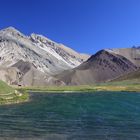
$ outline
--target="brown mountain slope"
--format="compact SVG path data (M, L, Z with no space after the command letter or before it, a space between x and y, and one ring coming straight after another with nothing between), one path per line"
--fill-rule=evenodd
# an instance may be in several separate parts
M133 63L138 67L140 67L140 47L134 47L130 48L125 48L111 49L105 49L111 53L112 52L113 53L117 53L115 54L121 55L125 57Z
M64 71L64 72L57 76L58 79L63 81L64 82L68 85L81 85L98 83L103 82L109 81L118 77L123 74L132 72L137 70L137 67L130 61L124 57L120 55L103 50L101 50L94 55L92 56L85 62L76 68L75 68L71 70Z
M6 68L8 67L0 67L0 80L2 80L9 84L9 85L13 85L30 86L39 86L56 85L63 85L64 83L47 74L36 69L36 68L32 63L26 62L22 60L19 60L19 61L10 67Z
M64 83L47 74L36 69L36 68L33 64L28 62L23 62L25 61L21 60L19 61L11 67L17 68L20 73L20 78L15 80L18 81L18 84L24 86L39 86L54 85L63 85ZM14 82L13 84L15 84Z
M124 74L124 75L117 78L112 81L122 81L131 80L132 83L134 79L135 80L140 81L140 68L139 70L126 74Z

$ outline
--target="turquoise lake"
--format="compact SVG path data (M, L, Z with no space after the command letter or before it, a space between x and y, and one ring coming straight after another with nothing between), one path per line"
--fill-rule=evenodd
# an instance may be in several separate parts
M0 140L63 140L140 140L140 94L133 92L97 92L93 93L45 93L31 93L31 101L21 104L12 105L0 106Z

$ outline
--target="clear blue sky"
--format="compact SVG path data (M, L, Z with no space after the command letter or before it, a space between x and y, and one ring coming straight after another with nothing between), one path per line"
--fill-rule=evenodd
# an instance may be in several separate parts
M25 34L29 35L31 32L42 34L55 41L60 42L80 52L92 54L101 49L106 48L111 48L130 47L133 45L140 45L140 0L0 0L0 27L1 29L9 26L13 26L18 29Z

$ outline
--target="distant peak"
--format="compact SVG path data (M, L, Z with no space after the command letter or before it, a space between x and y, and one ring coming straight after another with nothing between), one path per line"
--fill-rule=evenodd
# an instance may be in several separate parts
M140 49L140 46L132 46L132 49Z
M16 30L14 27L10 26L4 29L11 30Z
M93 55L96 56L103 54L108 54L108 51L105 49L103 49L99 51L95 54Z
M0 30L0 31L3 35L4 32L4 34L8 34L16 36L20 36L24 37L25 35L20 32L20 31L15 28L11 26L9 27L8 27L4 29Z
M103 55L107 55L111 54L107 51L103 49L103 50L98 51L98 52L90 57L87 61L92 61L98 57L101 57Z
M8 27L2 30L4 31L15 32L19 32L17 29L11 26L9 27Z

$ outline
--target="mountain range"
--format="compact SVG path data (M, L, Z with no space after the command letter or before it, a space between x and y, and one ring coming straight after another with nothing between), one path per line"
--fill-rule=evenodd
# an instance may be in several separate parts
M59 85L87 85L91 84L107 82L118 78L124 75L128 75L131 73L135 73L139 72L140 62L140 47L125 48L111 49L107 49L101 50L91 56L87 54L83 54L79 53L64 45L60 43L57 43L43 36L34 33L29 36L25 35L16 29L12 27L5 28L7 29L0 30L0 79L6 82L11 85L30 86L36 86Z
M68 85L86 85L105 82L112 80L120 76L137 70L137 66L131 62L131 61L120 55L115 53L109 52L105 50L102 50L91 56L88 60L84 62L79 66L73 69L69 70L66 71L58 75L58 79L60 79Z
M52 83L53 83L53 75L60 73L64 70L72 69L73 68L79 65L90 56L82 54L81 54L63 45L64 44L57 43L41 35L33 34L29 35L31 36L26 36L14 28L13 27L9 27L0 31L0 74L1 79L9 83L10 84L18 84L26 86L29 85L46 85Z

